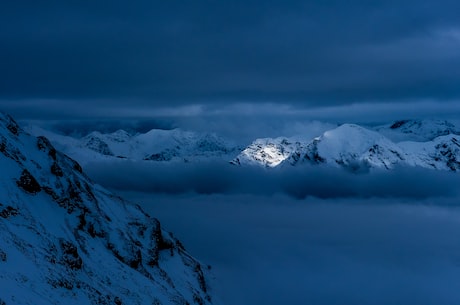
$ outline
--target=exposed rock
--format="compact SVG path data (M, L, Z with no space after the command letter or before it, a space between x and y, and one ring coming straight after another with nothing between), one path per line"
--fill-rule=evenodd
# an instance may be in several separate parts
M5 219L10 217L11 216L17 216L19 213L19 211L15 208L11 206L8 206L3 209L0 210L0 217L5 218ZM1 209L1 205L0 207Z
M82 264L83 264L81 257L79 256L77 247L75 245L68 241L61 239L59 242L61 249L63 253L62 258L62 262L70 268L74 270L78 270L82 268Z
M17 185L25 191L31 194L35 194L40 192L41 191L41 187L40 185L27 169L24 169L22 172L20 177L18 181L17 180Z
M52 174L59 177L63 177L64 174L62 168L55 162L54 162L51 167L51 169L50 169Z
M5 121L6 127L13 135L18 136L19 134L20 128L18 124L13 120L11 116L7 115L4 115L4 119Z
M390 127L390 129L397 129L399 128L410 121L411 120L399 120L401 121L397 121L393 123Z
M107 143L105 142L96 135L95 134L91 134L84 138L85 143L84 146L90 149L103 155L110 156L114 156L113 152L110 149Z
M0 250L0 262L6 262L7 260L7 255L1 248Z
M173 158L178 156L179 154L174 150L167 150L157 153L151 154L143 158L145 159L142 160L159 161L171 161Z

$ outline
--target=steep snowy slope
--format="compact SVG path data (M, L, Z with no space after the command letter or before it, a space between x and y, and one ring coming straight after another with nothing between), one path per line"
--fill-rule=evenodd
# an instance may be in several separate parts
M451 134L452 135L441 136L436 138L432 141L424 142L414 142L408 141L399 143L399 146L405 151L407 155L412 157L407 159L407 163L412 166L417 166L441 170L460 171L460 136Z
M179 241L162 229L159 222L146 214L138 207L128 203L99 186L93 185L83 172L79 164L58 151L43 137L35 138L26 133L7 115L0 115L0 304L67 304L211 304L211 297L205 276L206 268L187 253Z
M423 142L430 141L438 137L451 134L455 134L460 135L460 127L454 122L443 120L402 120L381 126L376 127L373 129L395 142L406 141L418 141Z
M460 171L460 136L452 134L435 138L431 141L422 142L410 141L395 143L379 133L354 124L344 124L327 132L309 142L290 142L285 139L258 139L245 149L231 163L238 165L257 165L268 167L284 166L288 165L297 166L304 164L340 167L355 171L366 170L371 168L386 169L391 169L398 165L403 166L414 166L441 170ZM436 131L428 134L434 135Z
M395 144L380 134L357 125L351 124L343 124L337 128L326 132L321 136L308 144L305 153L295 162L289 162L293 164L305 162L312 163L327 163L328 165L344 167L354 170L365 168L382 168L389 169L399 162L405 159L403 151Z
M121 130L108 134L103 134L99 132L93 132L81 139L77 139L60 135L35 127L28 127L26 130L35 135L46 135L54 144L72 157L82 162L112 158L123 158L135 160L193 162L212 158L226 160L230 159L237 155L240 151L238 147L214 134L208 133L199 133L177 129L171 130L164 130L154 129L144 134L140 134L132 135L125 131Z

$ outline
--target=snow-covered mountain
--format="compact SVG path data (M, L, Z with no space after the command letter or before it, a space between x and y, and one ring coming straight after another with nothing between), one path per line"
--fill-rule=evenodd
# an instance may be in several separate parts
M372 168L391 169L397 166L414 166L435 169L456 171L460 170L460 136L453 134L439 136L430 141L423 142L407 141L395 143L380 133L354 124L344 124L327 132L308 142L297 142L293 143L285 139L260 139L255 141L245 149L231 163L239 165L258 165L266 167L286 166L287 165L298 166L303 164L316 165L320 164L329 166L345 168L354 171L366 170ZM437 132L433 131L431 135Z
M93 184L83 172L79 164L55 149L45 137L34 137L26 133L8 116L0 113L0 304L150 304L211 304L211 297L206 276L206 268L186 252L179 241L162 229L159 222L142 211L138 206L128 203L101 187Z
M374 129L383 135L396 142L405 141L411 141L424 142L433 140L438 137L451 134L460 135L460 129L457 124L444 120L431 120L426 119L422 120L401 120L380 126L375 127Z
M189 131L184 131L180 129L164 130L154 129L146 133L133 135L125 131L120 130L113 133L105 134L96 131L91 133L86 136L79 139L74 138L57 134L37 127L29 126L26 130L31 133L38 136L43 135L49 138L54 145L72 157L82 162L105 159L116 158L120 158L133 160L166 161L187 162L214 159L228 160L235 157L241 150L237 146L226 140L212 133L200 133Z
M48 136L54 145L82 163L117 158L163 162L197 162L215 159L237 165L258 165L270 168L281 166L298 166L302 164L323 165L345 168L354 171L367 170L371 168L391 169L397 166L412 166L443 170L458 171L460 157L457 144L460 137L460 128L451 122L439 120L403 120L375 127L364 127L353 124L345 124L324 133L313 139L281 137L257 139L243 150L214 134L177 130L152 130L144 134L132 135L122 130L108 134L93 132L82 138L78 139L60 135L34 127L28 129L32 134Z
M268 167L276 167L286 160L299 152L305 150L301 142L297 140L288 138L277 138L273 139L269 138L265 138L261 139L257 139L245 149L234 159L229 162L236 165L248 164L246 165L262 165Z
M326 132L320 137L315 139L307 145L305 150L299 156L295 155L291 157L292 160L291 164L295 164L305 162L317 164L320 163L326 163L333 166L338 166L352 169L369 168L383 168L387 169L391 168L397 163L404 159L404 152L395 144L380 134L357 125L351 124L343 124L337 128Z
M407 165L416 166L441 170L460 171L460 136L451 134L450 135L442 136L436 138L432 141L424 142L419 142L407 141L398 143L401 148L405 151L407 155L412 157L407 159Z

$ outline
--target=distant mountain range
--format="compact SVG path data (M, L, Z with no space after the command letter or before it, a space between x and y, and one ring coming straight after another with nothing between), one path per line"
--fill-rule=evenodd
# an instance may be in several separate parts
M138 207L125 201L100 186L96 185L87 177L78 163L55 148L47 138L30 136L9 116L0 112L0 304L16 305L35 304L114 304L118 305L137 304L189 304L210 305L212 301L207 279L207 268L191 256L171 233L163 230L158 220L149 216ZM87 145L93 148L102 148L98 153L108 153L107 147L91 140L91 136L85 138ZM120 133L113 137L113 141L126 139L127 135Z
M45 135L58 147L76 159L84 163L96 160L116 158L162 162L199 162L211 160L217 160L240 166L260 166L268 168L291 166L316 165L338 167L353 171L369 170L374 168L390 170L398 166L420 167L439 170L456 171L460 170L460 128L451 122L440 120L402 120L379 126L370 127L353 124L343 124L334 129L327 131L315 138L307 141L288 137L256 139L244 149L214 134L208 133L199 133L177 129L171 130L152 130L144 134L133 135L121 130L108 134L93 132L86 136L78 139L60 135L35 127L29 127L28 131L36 135Z
M213 159L222 160L227 160L237 155L241 150L238 146L223 138L211 133L200 133L189 131L184 131L179 129L167 130L154 129L146 133L132 134L122 130L105 134L95 131L81 138L74 138L69 136L65 136L33 126L29 126L25 129L31 134L45 136L50 139L53 144L60 149L76 159L84 163L91 161L102 160L109 160L114 158L163 162L193 162Z
M259 139L255 141L245 149L231 162L238 165L258 165L266 167L313 165L320 165L345 168L354 171L366 170L371 168L392 169L397 166L404 166L421 167L431 169L455 171L460 170L460 130L450 123L445 121L400 121L390 124L373 128L367 128L353 124L344 124L321 135L307 142L294 141L288 138L264 139ZM404 141L395 142L389 139L404 139Z

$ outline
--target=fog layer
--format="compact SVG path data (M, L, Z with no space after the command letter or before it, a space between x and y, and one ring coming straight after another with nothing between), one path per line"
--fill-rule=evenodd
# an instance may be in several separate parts
M178 194L182 193L221 194L258 194L269 195L277 193L283 193L299 199L311 196L323 198L352 197L395 197L424 198L434 196L450 196L459 193L460 176L455 173L413 168L401 168L391 171L383 171L367 172L358 174L339 169L328 168L323 166L302 166L297 168L291 167L272 169L233 166L224 162L212 162L196 164L190 163L165 164L153 162L136 162L122 160L113 162L100 162L87 165L85 169L94 180L105 186L120 190L131 190L144 192Z
M142 207L159 218L163 225L183 241L187 249L202 261L211 265L215 277L216 291L226 304L253 305L261 304L265 305L286 304L293 305L316 304L419 304L460 304L460 268L460 211L457 206L458 199L431 198L422 200L402 199L311 199L298 200L282 195L161 195L125 192L124 196L141 203Z
M460 242L459 175L455 173L409 168L400 168L393 171L383 171L356 173L322 167L283 168L271 170L232 166L226 163L210 162L206 164L181 163L165 165L153 162L133 162L121 160L117 162L102 162L86 165L85 169L95 181L114 189L126 198L140 204L149 214L159 218L164 227L175 234L193 255L212 267L214 292L226 305L293 305L316 304L378 305L399 304L436 305L460 305Z

